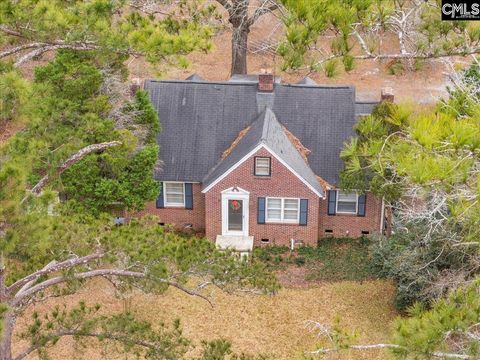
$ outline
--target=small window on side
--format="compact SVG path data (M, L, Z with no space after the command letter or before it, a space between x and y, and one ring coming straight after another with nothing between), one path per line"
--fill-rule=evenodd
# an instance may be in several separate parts
M342 214L356 214L358 209L358 197L357 193L349 193L341 191L337 191L337 205L336 212Z
M254 174L256 176L270 176L271 174L271 158L269 157L255 157L255 161Z
M185 190L184 183L170 182L164 182L165 206L168 207L185 207Z

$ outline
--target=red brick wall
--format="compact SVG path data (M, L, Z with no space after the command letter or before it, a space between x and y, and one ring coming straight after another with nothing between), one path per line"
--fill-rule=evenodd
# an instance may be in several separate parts
M193 210L187 210L184 208L167 208L157 209L155 202L147 203L145 210L141 213L146 213L156 215L159 219L158 223L173 224L179 229L183 229L186 224L192 224L194 230L201 232L205 232L205 204L204 195L201 191L203 185L194 183L192 187L193 193Z
M187 224L192 224L194 229L200 232L204 231L209 239L215 240L216 236L222 233L221 202L221 191L236 186L244 189L250 192L249 217L249 234L255 238L255 246L264 245L260 239L270 239L269 245L289 245L291 238L302 241L309 245L316 245L318 239L326 236L345 237L360 237L363 231L369 231L370 234L379 232L381 213L381 200L376 198L371 194L367 194L366 217L358 217L354 215L343 215L328 216L327 211L328 201L319 198L304 184L285 167L265 150L261 149L211 189L205 194L201 194L202 184L193 184L193 210L188 210L181 208L171 208L157 209L154 202L148 203L143 213L148 213L158 216L158 223L175 224L180 230ZM301 226L294 224L257 224L257 197L295 197L309 200L308 217L308 226ZM258 177L253 175L254 156L271 156L272 177ZM334 233L324 233L328 229Z
M270 239L269 245L289 245L291 238L302 241L306 244L316 245L318 238L318 212L319 198L311 190L265 149L260 150L212 188L205 195L205 202L207 211L206 224L206 234L209 239L215 240L216 236L222 233L221 200L221 192L234 186L242 188L250 192L249 215L249 235L254 237L254 246L262 245L261 239ZM294 224L257 224L257 197L288 197L308 199L308 223L306 227ZM272 177L257 177L253 175L254 163L254 156L271 156Z
M362 231L368 231L371 233L380 233L380 225L382 201L369 193L366 197L366 210L365 217L359 217L355 215L343 214L338 214L331 216L328 215L327 210L328 203L327 199L320 201L319 237L329 236L340 237L358 237L362 236ZM333 233L325 233L326 229L333 230Z

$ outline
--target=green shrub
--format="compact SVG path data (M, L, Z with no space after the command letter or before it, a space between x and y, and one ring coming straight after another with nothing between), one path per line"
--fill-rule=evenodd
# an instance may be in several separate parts
M400 60L396 60L389 64L387 69L389 74L392 75L402 75L404 72L404 66Z
M307 260L303 257L296 257L294 258L294 262L297 266L301 266L305 265L306 261Z
M324 70L327 77L332 78L338 75L337 62L334 60L330 60L325 63L325 67Z
M376 277L375 272L372 272L369 248L370 242L369 238L364 237L359 239L347 238L324 238L319 240L317 247L310 247L306 246L298 249L298 256L305 258L306 265L309 269L306 279L318 281L331 281L348 280L359 281Z
M283 257L280 255L278 255L274 257L274 263L277 265L283 262Z
M408 232L399 232L388 238L382 237L375 237L371 246L372 268L378 277L389 277L397 282L397 289L394 303L399 310L405 310L416 302L420 302L428 306L441 294L432 290L431 286L447 273L460 271L468 263L469 255L465 250L449 246L441 236L434 237L425 243L425 230L420 224L410 227Z
M353 70L355 66L354 59L351 55L346 55L343 57L343 61L344 67L346 72L349 72Z
M258 247L253 250L253 257L254 257L263 262L274 267L277 267L284 263L283 255L287 254L291 250L286 246L267 246L265 247Z

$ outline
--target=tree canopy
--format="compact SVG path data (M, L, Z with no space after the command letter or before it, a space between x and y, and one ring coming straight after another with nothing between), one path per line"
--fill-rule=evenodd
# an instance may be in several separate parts
M399 358L415 358L424 359L439 358L478 359L480 334L479 283L479 236L480 212L479 199L480 129L478 100L478 65L476 61L471 67L459 73L447 99L430 108L414 108L384 102L377 107L372 114L361 119L356 128L358 136L345 146L342 155L346 165L341 177L344 188L371 191L385 199L392 209L395 221L394 234L389 238L379 237L373 246L372 258L383 274L395 280L397 285L396 306L411 316L396 320L392 344L355 344L353 335L339 326L327 327L316 323L312 326L329 339L333 339L333 347L322 347L313 353L320 354L347 348L363 350L390 347Z
M35 70L35 79L28 90L29 102L20 110L29 120L27 127L4 147L8 157L2 164L0 199L7 201L17 194L16 203L26 194L20 190L33 186L46 174L54 175L63 162L71 155L88 145L117 140L119 145L99 154L91 154L65 171L52 185L55 190L65 193L70 206L80 206L91 212L105 211L115 206L121 209L138 209L143 207L145 202L154 199L160 190L152 175L157 162L158 150L154 136L159 130L159 122L155 111L149 101L145 92L140 91L130 100L128 86L120 68L116 69L114 63L99 63L94 54L61 49L58 56L50 63ZM14 172L16 181L11 185L11 176ZM7 211L9 207L5 205L3 209Z
M321 68L330 69L342 63L347 72L354 68L354 62L368 59L389 61L390 65L398 63L414 68L419 66L422 60L458 55L462 56L476 54L480 51L480 31L474 21L441 21L441 1L433 0L415 0L411 1L397 0L341 0L337 1L323 0L282 0L283 5L289 10L285 17L286 31L286 38L279 48L279 52L284 58L284 68L299 68L304 66L315 70ZM319 36L329 35L330 40L325 44L319 42Z
M210 302L207 289L210 284L231 292L237 289L272 293L279 287L275 277L260 263L242 260L230 252L220 252L208 240L179 234L151 218L133 219L123 226L115 225L112 215L124 210L135 212L159 195L160 188L153 175L158 166L158 147L155 136L161 130L156 112L144 90L132 93L124 61L131 55L141 55L160 66L193 50L208 48L209 28L201 24L209 9L193 15L194 7L186 7L183 14L156 17L136 9L124 1L105 1L41 2L28 0L21 2L4 2L0 5L1 39L6 50L0 56L15 60L0 62L0 121L18 122L22 129L0 145L0 360L22 359L34 352L44 358L62 336L71 336L76 340L92 337L122 352L130 352L146 358L167 359L182 357L190 346L177 321L170 326L137 320L130 312L106 316L99 313L100 305L81 303L72 308L58 307L47 313L34 314L31 325L19 335L30 344L18 354L12 354L12 341L17 319L32 304L75 293L89 279L100 278L111 283L120 295L130 290L160 294L171 287ZM23 77L18 68L28 60L53 50L54 58L35 68L32 81ZM212 352L233 355L227 343L205 344L205 354Z
M0 3L0 43L3 49L0 53L0 59L13 59L14 66L19 67L29 60L37 58L47 52L62 49L70 49L80 51L96 51L98 56L102 55L108 57L113 53L122 56L144 56L149 61L157 65L164 65L167 60L175 61L193 50L208 50L210 46L209 39L212 34L211 28L206 24L205 19L212 15L210 7L200 10L195 7L182 6L165 14L150 14L143 12L141 8L135 6L135 1L118 0L70 1L66 2L61 0L47 1L25 0L19 1L7 0Z

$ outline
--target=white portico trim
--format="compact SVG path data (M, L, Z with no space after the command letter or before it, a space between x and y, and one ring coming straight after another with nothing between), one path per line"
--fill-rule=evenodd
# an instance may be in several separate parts
M221 192L222 202L222 235L229 236L227 235L238 236L248 236L249 232L249 201L250 193L242 188L236 187L231 187ZM242 217L241 226L240 230L240 224L236 223L233 230L232 225L233 219L229 218L229 205L233 201L238 201L241 205Z

